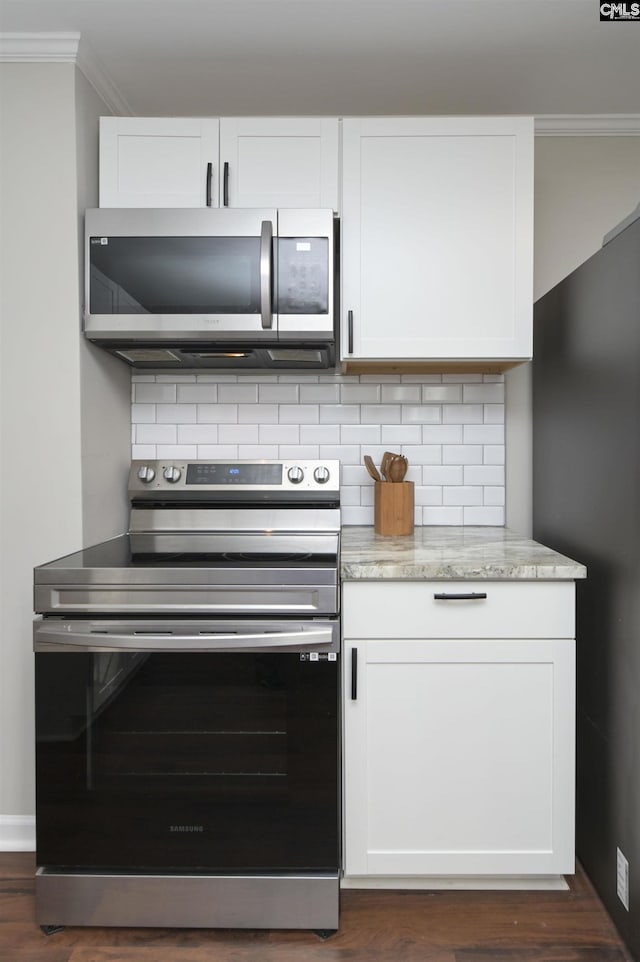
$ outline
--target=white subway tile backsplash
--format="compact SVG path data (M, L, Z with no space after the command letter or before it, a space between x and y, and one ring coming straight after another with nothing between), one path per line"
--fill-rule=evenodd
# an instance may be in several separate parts
M239 458L238 449L238 445L230 444L205 445L198 445L197 452L197 456L199 460L213 459L230 459L235 460Z
M306 424L299 427L300 434L299 441L302 444L338 444L341 440L341 430L340 425L335 424Z
M483 406L480 404L443 404L442 421L446 424L454 424L483 423Z
M427 404L432 403L461 403L463 399L463 385L459 384L448 384L444 385L438 384L427 384L422 386L421 390L422 394L422 402Z
M301 384L299 391L301 404L316 403L324 403L328 404L340 402L340 393L341 387L337 384L324 384Z
M218 388L217 384L213 383L206 384L202 383L197 384L179 384L177 387L177 399L179 403L198 402L203 403L212 402L216 402L218 398Z
M342 424L340 427L340 439L342 443L355 443L363 445L381 444L381 427L378 425Z
M458 526L463 524L463 507L429 506L425 506L422 510L422 524L428 525Z
M321 445L319 449L319 457L323 459L340 461L341 465L350 464L355 465L361 463L361 455L360 446L356 445Z
M359 404L366 403L379 403L381 396L381 386L378 384L368 384L350 383L341 385L339 400L343 403L355 403Z
M404 425L406 424L396 425L398 424L387 425L383 424L381 427L381 434L380 439L382 444L391 445L395 448L403 444L409 444L413 445L420 444L422 440L422 430L420 425L416 424Z
M416 505L429 505L431 506L442 505L443 501L443 488L439 485L432 485L430 486L421 486L414 489L414 499Z
M341 507L350 506L359 506L361 503L360 494L362 489L358 486L343 486L341 490Z
M464 483L468 485L504 485L504 467L501 465L472 465L466 464L463 469L464 473Z
M442 375L442 383L460 383L464 384L473 383L483 383L483 375L479 373L472 374L470 373L446 373Z
M463 441L465 445L484 444L499 444L504 442L504 427L502 424L498 425L487 425L465 424L463 427Z
M381 387L381 399L383 403L419 404L421 400L421 390L419 385L402 384L398 385L384 384Z
M297 404L299 401L299 386L296 384L267 384L263 383L258 386L258 401L260 404L269 403L284 403Z
M188 425L178 425L178 432L177 439L179 444L215 444L218 440L218 426L205 424L190 424Z
M501 507L463 507L463 519L462 523L466 525L476 525L499 526L504 525L504 509Z
M366 525L371 526L374 520L373 507L365 506L346 506L341 509L342 524L347 525Z
M407 457L410 463L417 464L438 464L442 463L442 453L443 447L438 444L423 445L418 446L412 445L403 445L403 449L400 453Z
M422 483L426 485L459 485L463 484L464 478L464 469L462 465L427 465L422 467Z
M363 423L386 424L395 424L401 422L401 405L372 405L366 404L361 406L359 420Z
M343 404L338 405L321 405L319 419L321 423L337 424L354 423L359 423L361 419L360 414L360 406L353 404L349 405Z
M234 423L238 422L238 404L197 404L197 421L203 423Z
M280 423L291 423L300 424L318 423L320 419L320 410L318 405L306 404L308 405L295 405L281 404L279 407L279 417Z
M261 444L299 444L301 441L301 430L300 426L292 424L267 424L259 426L259 440Z
M504 485L494 487L490 486L484 486L484 504L487 506L503 506L505 503L505 490Z
M136 382L134 385L134 401L141 403L171 403L176 401L177 395L177 385L174 383L167 384L143 382L144 383Z
M356 465L341 465L341 486L346 486L357 485L361 487L368 484L371 486L372 482L363 463Z
M453 486L444 488L443 493L443 504L447 506L452 506L483 505L483 489L479 486L463 486Z
M133 403L131 406L131 420L132 424L147 423L155 423L156 419L156 406L153 404Z
M247 403L258 404L258 383L243 383L241 384L220 384L218 387L218 400L223 403Z
M161 459L176 460L193 460L197 458L197 446L193 445L158 445L157 450L157 458Z
M373 524L374 486L361 460L367 452L378 465L385 450L402 452L411 462L406 480L414 481L417 525L504 524L505 487L504 380L502 375L433 374L429 375L244 375L132 375L132 456L137 458L216 459L286 459L320 458L340 460L342 517L345 524Z
M462 444L463 439L462 430L462 425L423 425L422 430L422 442L426 444Z
M442 422L442 409L440 405L429 404L417 406L407 405L402 405L401 410L402 423L422 423L438 424Z
M156 404L156 419L158 423L177 423L196 422L197 408L195 404Z
M286 459L319 459L319 445L280 445L279 450L279 457Z
M481 464L483 460L483 449L481 445L463 444L461 445L443 445L442 460L443 464L455 464L459 465L470 464Z
M138 424L135 430L137 444L171 444L176 442L177 438L177 425L173 424Z
M504 404L484 404L484 423L497 423L504 424Z
M238 458L246 460L257 460L268 459L277 460L279 456L279 452L278 445L248 445L240 444L238 447Z
M499 445L484 445L483 450L483 464L505 464L505 447L503 443Z
M238 419L239 423L251 423L266 424L268 423L277 424L279 420L279 406L276 404L248 404L240 403L238 406Z
M259 443L259 426L256 424L222 424L218 426L218 438L220 443L251 444L255 444Z
M156 458L156 448L155 444L138 444L134 443L132 446L132 459L134 460L138 459L143 460L147 459L152 460Z

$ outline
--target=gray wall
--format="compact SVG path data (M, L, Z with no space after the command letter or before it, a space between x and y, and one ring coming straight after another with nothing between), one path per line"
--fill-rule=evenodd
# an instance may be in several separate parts
M539 298L601 247L603 235L635 208L640 201L640 137L537 137L535 147L535 210L534 233L535 245L534 300ZM527 363L506 374L506 517L508 526L530 536L532 521L531 365Z
M0 849L20 841L26 820L34 811L33 746L32 567L73 550L95 538L118 533L125 527L125 513L110 502L87 518L83 512L83 494L105 462L110 465L105 485L122 484L121 468L127 462L130 437L128 376L86 353L80 335L78 210L88 201L95 203L97 117L104 106L72 64L6 64L0 64L2 159L0 190L1 257L0 262L0 340L1 494L0 511L2 562L0 578ZM77 128L88 136L76 138Z

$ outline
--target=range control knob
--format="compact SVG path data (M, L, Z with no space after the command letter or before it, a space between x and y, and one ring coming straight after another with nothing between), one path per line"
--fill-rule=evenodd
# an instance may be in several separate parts
M326 484L330 478L330 474L329 469L325 466L318 466L314 471L314 480L319 484Z
M164 468L163 475L164 479L168 482L173 484L177 482L181 477L181 473L180 469L174 466L168 466Z
M152 467L147 465L143 465L138 469L137 476L140 481L146 484L151 483L154 479L156 475L155 471Z
M289 480L292 484L299 484L303 481L304 477L304 473L303 469L299 466L294 466L288 469L287 476Z

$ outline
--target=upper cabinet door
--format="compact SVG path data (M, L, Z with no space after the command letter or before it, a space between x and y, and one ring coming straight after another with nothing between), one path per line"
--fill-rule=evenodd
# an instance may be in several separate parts
M100 207L188 207L219 206L218 193L219 121L215 119L174 118L102 117L100 123Z
M329 208L338 211L339 125L337 118L221 118L220 126L220 206L247 207Z
M343 359L516 360L530 358L532 345L533 211L533 122L531 118L365 118L343 120L342 272Z

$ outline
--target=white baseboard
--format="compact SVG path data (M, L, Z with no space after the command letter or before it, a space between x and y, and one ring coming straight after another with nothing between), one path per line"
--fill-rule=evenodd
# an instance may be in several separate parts
M20 852L35 851L35 816L7 815L0 815L0 851L7 852Z
M341 889L366 889L463 890L567 890L569 886L563 876L432 876L410 877L389 876L385 877L374 876L368 877L346 876L341 879Z

